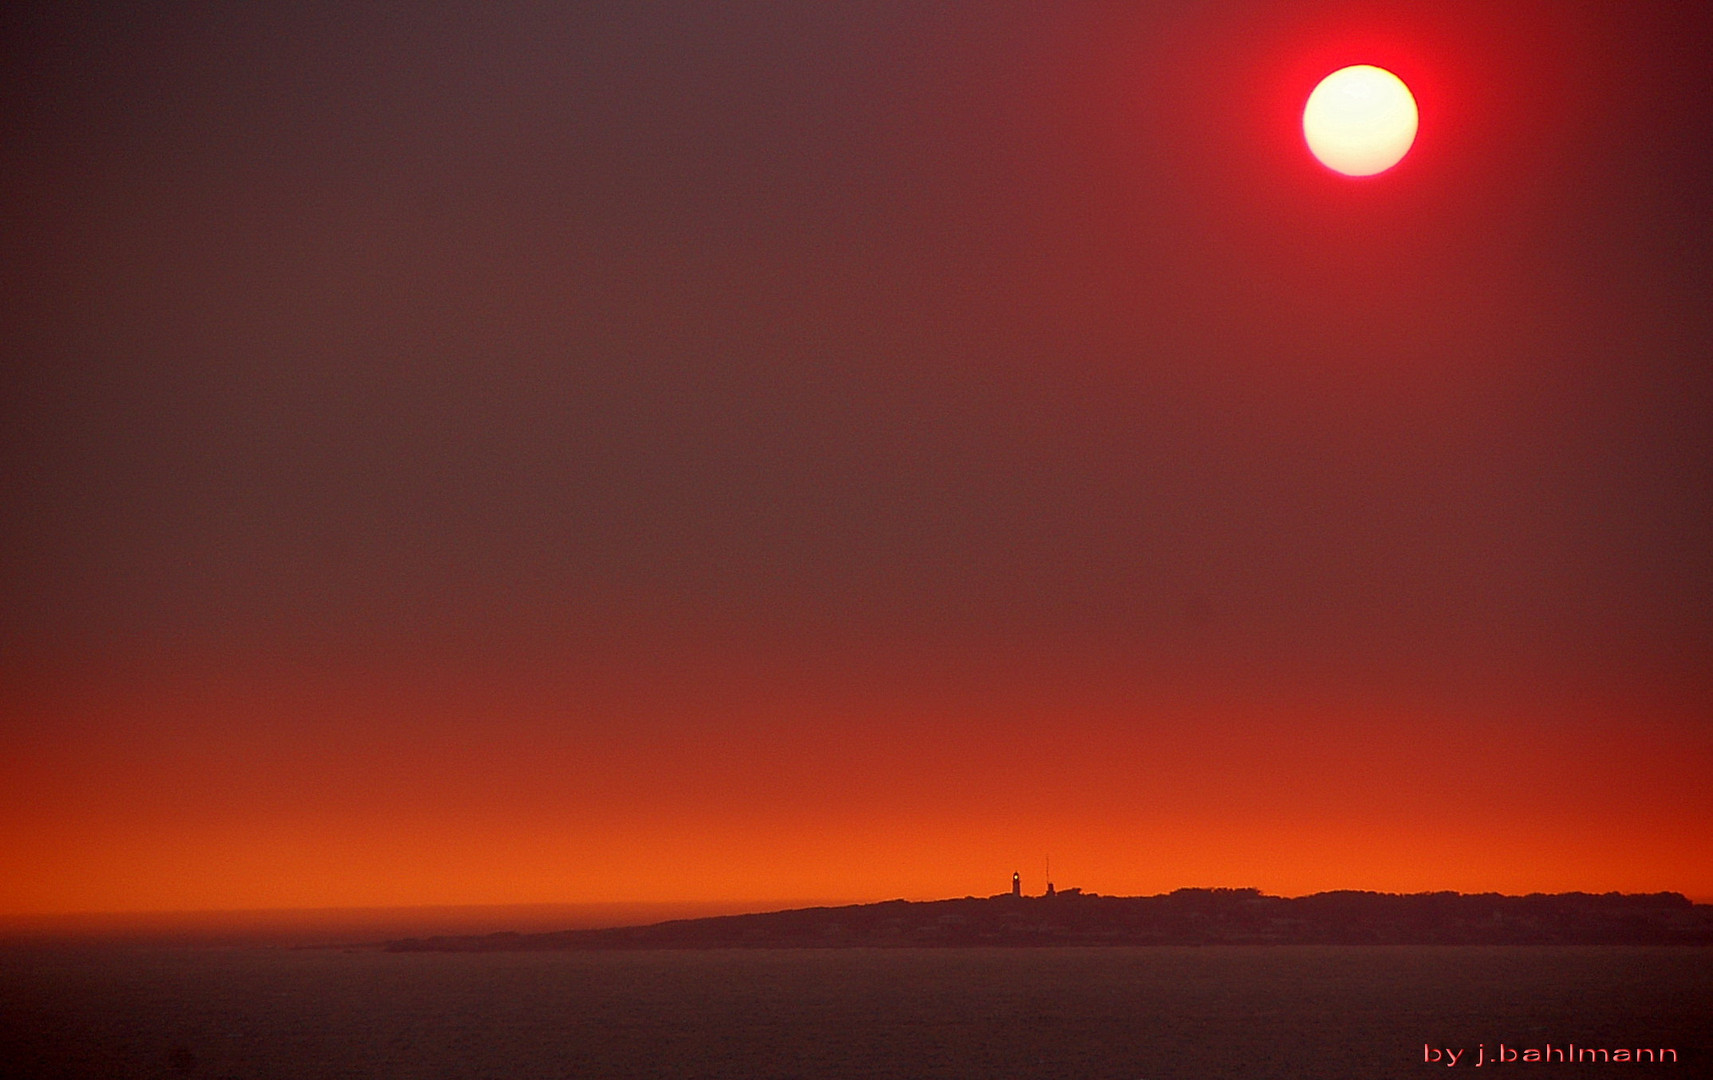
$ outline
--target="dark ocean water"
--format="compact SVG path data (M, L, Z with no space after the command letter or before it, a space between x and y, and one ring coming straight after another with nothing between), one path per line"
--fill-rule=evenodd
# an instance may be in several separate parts
M1484 1051L1488 1067L1516 1077L1713 1076L1713 950L1624 948L1294 947L453 954L400 954L332 949L37 943L0 947L0 1076L299 1080L303 1078L555 1078L1014 1077L1171 1080L1223 1078L1377 1078L1438 1076L1448 1065L1424 1062L1424 1049L1462 1049L1459 1075ZM1493 1064L1500 1042L1511 1048L1673 1048L1678 1064Z

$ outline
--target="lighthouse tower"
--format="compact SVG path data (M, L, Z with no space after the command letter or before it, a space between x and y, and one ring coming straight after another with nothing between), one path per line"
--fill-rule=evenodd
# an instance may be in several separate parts
M1020 873L1014 871L1011 895L1015 897L1021 897L1021 886Z

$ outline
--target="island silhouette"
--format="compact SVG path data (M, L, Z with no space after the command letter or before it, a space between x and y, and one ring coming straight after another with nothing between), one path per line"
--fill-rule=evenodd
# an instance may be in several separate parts
M1695 904L1680 893L1531 894L1524 896L1446 892L1398 894L1336 890L1289 899L1250 888L1187 888L1147 897L1104 896L1071 887L1042 896L1002 895L930 901L901 900L667 921L648 925L535 933L507 932L397 939L382 944L390 951L498 951L758 948L1118 946L1159 945L1602 945L1713 946L1713 905Z

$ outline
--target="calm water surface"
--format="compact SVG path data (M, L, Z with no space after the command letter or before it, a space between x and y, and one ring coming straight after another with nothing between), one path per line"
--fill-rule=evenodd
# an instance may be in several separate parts
M1011 1077L1182 1080L1214 1078L1374 1078L1434 1076L1447 1065L1423 1063L1424 1049L1462 1049L1460 1076L1483 1047L1672 1047L1682 1060L1675 1065L1504 1065L1502 1075L1712 1077L1713 949L1317 947L647 952L611 954L392 954L364 951L119 946L0 947L0 1077L196 1077L237 1080L321 1078L682 1078Z

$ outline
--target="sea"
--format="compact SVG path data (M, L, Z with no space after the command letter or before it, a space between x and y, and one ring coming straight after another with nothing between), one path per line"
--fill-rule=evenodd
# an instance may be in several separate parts
M249 1080L584 1078L1074 1078L1078 1080L1370 1080L1489 1070L1516 1077L1713 1076L1713 950L1699 948L1311 946L398 953L360 945L31 939L0 943L0 1077Z

